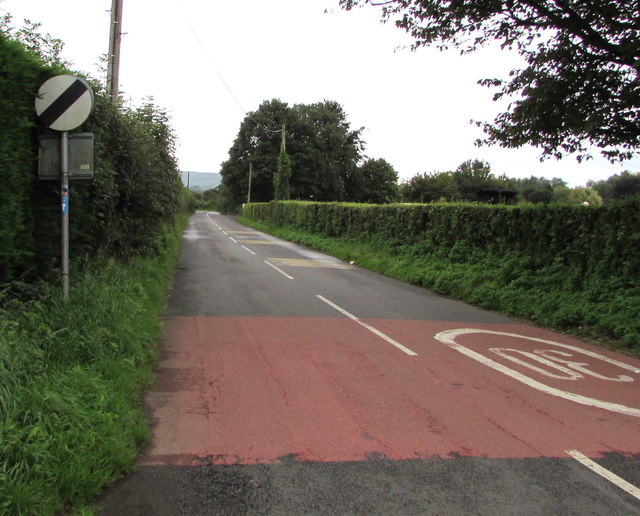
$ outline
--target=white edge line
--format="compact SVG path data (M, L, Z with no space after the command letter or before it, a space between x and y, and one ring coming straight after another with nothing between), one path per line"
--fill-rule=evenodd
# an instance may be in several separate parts
M257 254L245 246L243 245L241 245L241 247L253 255Z
M293 280L294 278L273 264L266 260L264 260L264 264L265 263L273 268L281 274L287 278Z
M316 297L341 313L364 327L368 330L410 356L417 356L417 353L406 347L380 331L359 319L355 316L327 299L321 295L316 295Z
M604 468L578 451L576 450L566 450L565 452L583 465L633 496L640 500L640 489L632 484L623 479L612 472Z

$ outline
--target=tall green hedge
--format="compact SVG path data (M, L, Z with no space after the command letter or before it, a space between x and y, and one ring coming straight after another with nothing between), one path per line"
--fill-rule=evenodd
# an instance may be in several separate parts
M43 82L51 71L45 70L42 65L35 56L24 51L21 45L0 35L0 171L3 195L0 205L0 280L7 280L15 270L28 266L36 251L32 229L34 224L34 216L30 209L30 200L36 185L34 170L37 154L33 152L37 147L34 101L38 83Z
M366 205L331 203L277 202L245 205L244 215L252 219L268 221L277 225L308 231L331 237L347 237L382 243L388 247L408 248L417 256L435 256L454 262L473 263L493 257L501 259L508 254L517 253L531 270L554 266L562 266L574 281L583 281L593 277L617 276L632 284L640 281L640 199L635 198L627 201L602 207L589 207L570 205L545 206L541 205L496 206L465 204L398 205Z
M374 269L454 297L514 316L528 318L542 325L603 339L612 339L632 348L640 349L640 198L636 198L602 207L589 207L570 205L536 205L494 206L467 204L393 205L365 205L326 203L280 202L244 205L244 217L266 223L271 227L286 228L337 240L337 245L354 250L340 253L345 258L371 263ZM392 268L387 270L385 256L395 257Z
M164 222L170 222L179 209L182 187L174 151L174 138L166 113L149 102L136 109L112 106L99 82L89 80L94 91L94 111L79 131L93 132L95 140L95 176L92 181L72 180L70 184L70 253L73 265L97 255L128 256L148 251ZM42 57L11 37L10 33L0 32L0 177L2 181L3 201L0 205L0 282L22 279L44 278L58 267L60 251L60 220L59 181L40 181L37 176L38 134L46 130L37 119L34 103L40 85L55 74L71 73L60 64L45 64Z

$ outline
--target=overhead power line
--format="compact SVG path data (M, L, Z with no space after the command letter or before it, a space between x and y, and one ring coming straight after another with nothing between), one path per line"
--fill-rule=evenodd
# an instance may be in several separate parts
M217 67L215 62L200 38L181 3L180 0L175 0L179 7L187 25L203 53L212 65L218 77L234 101L242 111L244 115L248 117L256 123L256 125L262 127L265 131L275 133L283 132L284 129L279 129L275 130L267 128L252 117L248 111L244 107L226 81L222 74Z

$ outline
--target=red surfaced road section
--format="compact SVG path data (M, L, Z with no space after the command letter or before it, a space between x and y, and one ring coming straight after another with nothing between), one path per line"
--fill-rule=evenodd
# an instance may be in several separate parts
M573 346L624 362L628 369L566 348L511 336L483 333L460 335L456 342L556 391L571 392L586 398L640 410L640 361L586 346L579 341L527 326L493 326L464 323L382 320L366 321L419 355L409 356L347 318L229 318L177 317L167 319L165 348L160 359L157 383L146 398L154 423L152 442L141 459L140 465L182 465L275 463L290 455L301 461L352 461L375 457L402 459L460 455L502 458L561 457L571 448L593 456L608 452L640 454L640 417L569 401L534 388L486 365L433 337L442 331L470 327L544 339ZM575 376L576 367L589 371Z

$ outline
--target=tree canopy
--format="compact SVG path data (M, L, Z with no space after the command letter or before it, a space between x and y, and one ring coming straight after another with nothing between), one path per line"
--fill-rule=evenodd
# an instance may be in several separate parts
M578 202L577 198L569 199L571 191L565 181L559 178L548 179L531 176L530 178L517 178L509 177L503 174L498 176L492 173L489 163L477 159L464 161L454 171L436 172L417 174L411 178L402 182L399 187L403 202L424 203L462 201L466 202L485 201L479 194L483 190L509 190L518 193L517 197L511 201L534 203ZM500 197L500 202L506 202L506 198ZM580 204L585 200L593 201L593 199L580 199ZM492 202L498 200L497 196Z
M284 124L286 135L286 153L290 161L286 163L280 160L280 167L287 168L289 187L288 196L293 199L325 201L353 200L348 193L359 189L354 184L360 177L357 172L359 164L363 157L364 143L361 138L362 129L352 130L342 107L336 102L327 100L309 105L301 104L292 107L278 99L262 102L257 111L248 114L242 123L238 134L229 152L229 159L222 164L222 190L229 204L238 205L247 200L250 163L252 168L251 187L251 202L269 201L275 198L274 177L278 169L282 145L282 128Z
M382 17L408 32L415 40L414 48L435 43L441 48L458 48L464 53L471 52L491 41L498 41L503 48L515 49L525 59L527 67L511 71L509 80L490 78L479 81L482 85L500 88L493 98L513 98L506 111L498 115L493 123L477 122L488 136L478 144L499 144L506 147L519 147L527 143L542 148L543 157L559 157L574 153L579 160L590 157L590 147L597 147L609 161L621 161L638 155L640 144L640 0L455 0L340 0L340 5L347 10L359 5L383 6Z
M640 196L640 173L633 173L629 171L625 171L620 174L616 174L605 180L595 181L588 181L587 186L597 191L597 192L605 202L613 201L635 196Z
M361 187L358 192L351 197L353 201L377 204L383 204L393 202L397 200L399 195L398 186L398 175L394 168L385 159L368 159L358 168L359 179L358 183Z

